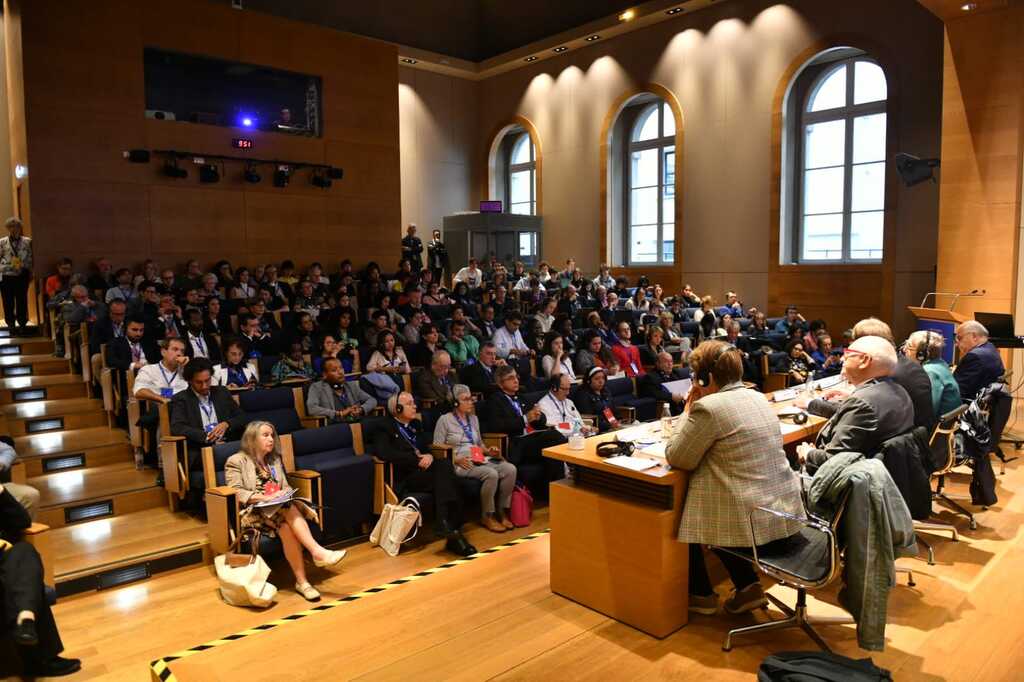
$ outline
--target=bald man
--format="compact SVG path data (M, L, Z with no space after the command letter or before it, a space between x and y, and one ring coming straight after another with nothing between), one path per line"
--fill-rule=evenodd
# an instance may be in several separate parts
M841 374L854 388L821 430L814 446L805 443L798 446L797 451L801 461L806 461L809 470L814 470L832 456L844 452L857 452L869 457L877 453L882 443L891 438L910 431L914 426L914 406L906 390L890 378L897 363L897 355L894 347L887 339L876 336L864 336L855 340L847 350Z
M975 398L978 392L1003 376L1005 369L998 350L990 343L987 329L976 321L968 321L959 325L956 331L956 343L961 355L954 374L959 387L962 400L969 402Z

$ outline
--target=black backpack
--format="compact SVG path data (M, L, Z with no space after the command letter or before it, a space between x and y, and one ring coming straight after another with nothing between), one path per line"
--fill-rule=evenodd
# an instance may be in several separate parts
M892 682L890 671L876 667L870 658L856 660L832 653L815 651L813 652L783 652L769 656L764 660L758 670L757 678L759 682Z

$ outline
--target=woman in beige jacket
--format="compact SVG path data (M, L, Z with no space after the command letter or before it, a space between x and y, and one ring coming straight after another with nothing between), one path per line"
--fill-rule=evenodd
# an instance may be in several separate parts
M333 551L325 549L312 536L306 519L317 520L316 512L301 500L293 499L278 506L258 507L254 505L272 500L289 492L293 488L288 482L280 451L280 443L273 425L264 421L254 421L248 424L240 443L240 451L229 458L225 465L226 484L234 488L241 508L241 522L243 527L258 529L264 535L280 537L286 558L296 577L296 591L309 601L317 601L321 595L307 580L302 551L304 547L309 551L316 566L336 570L346 555L345 551Z

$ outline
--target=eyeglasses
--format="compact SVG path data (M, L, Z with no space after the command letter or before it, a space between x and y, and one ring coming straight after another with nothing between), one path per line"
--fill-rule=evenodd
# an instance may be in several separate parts
M844 356L849 355L855 355L868 356L868 354L862 351L850 348L845 348L843 351Z

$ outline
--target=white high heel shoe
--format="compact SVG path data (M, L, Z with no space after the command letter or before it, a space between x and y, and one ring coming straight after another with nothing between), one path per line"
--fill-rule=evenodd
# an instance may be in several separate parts
M325 568L332 571L339 570L339 566L342 561L347 555L347 550L337 550L329 552L324 560L320 560L314 559L314 565L319 568Z

